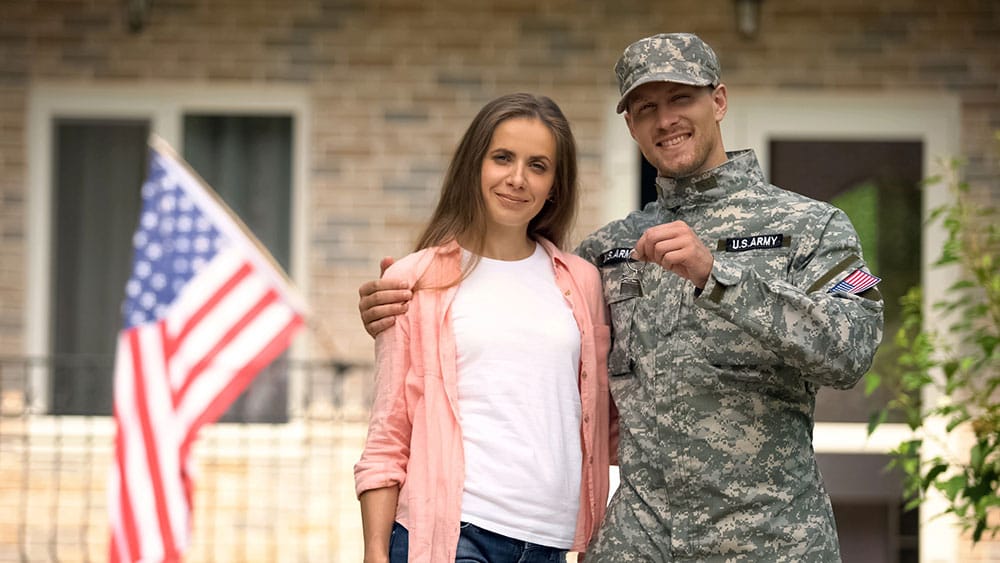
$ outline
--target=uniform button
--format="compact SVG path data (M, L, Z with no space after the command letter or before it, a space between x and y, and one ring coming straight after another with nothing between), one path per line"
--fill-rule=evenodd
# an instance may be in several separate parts
M586 371L582 371L581 376L582 379L586 379L587 377L587 373Z
M591 454L588 458L588 464L593 464L593 457Z
M566 290L564 293L564 295L569 296L571 295L571 291L570 290Z
M589 415L585 415L584 417L584 421L585 423L589 423L590 422L590 418Z

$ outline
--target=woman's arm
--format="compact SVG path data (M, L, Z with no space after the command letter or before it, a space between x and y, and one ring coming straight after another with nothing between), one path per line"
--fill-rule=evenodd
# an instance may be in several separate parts
M405 481L409 455L411 424L408 414L406 391L406 381L410 368L408 349L408 335L409 319L404 315L387 330L376 337L376 388L367 438L361 458L355 466L356 491L360 502L363 523L364 559L366 563L388 563L389 543L401 485Z
M398 486L390 486L366 491L360 495L364 543L364 563L387 563L389 559L389 542L395 516L399 492Z

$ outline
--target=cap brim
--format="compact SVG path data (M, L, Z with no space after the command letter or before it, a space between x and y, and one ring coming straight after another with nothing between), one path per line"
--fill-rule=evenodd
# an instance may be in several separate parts
M695 86L709 86L714 84L710 80L699 78L695 78L685 74L667 72L669 73L657 73L649 74L638 80L627 90L623 93L616 107L616 112L620 114L626 110L626 102L629 94L641 85L652 82L671 82Z

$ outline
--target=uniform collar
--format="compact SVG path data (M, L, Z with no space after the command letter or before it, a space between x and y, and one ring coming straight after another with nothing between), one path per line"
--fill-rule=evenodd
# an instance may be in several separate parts
M681 178L656 177L658 201L663 208L671 209L683 206L714 201L746 187L764 182L763 173L752 149L727 152L728 160L719 166L700 174Z

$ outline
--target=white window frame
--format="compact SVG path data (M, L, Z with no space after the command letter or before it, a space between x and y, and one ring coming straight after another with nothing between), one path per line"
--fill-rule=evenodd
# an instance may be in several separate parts
M30 87L27 130L28 172L27 204L28 214L26 238L27 253L25 325L25 354L29 357L45 357L50 353L52 336L50 330L52 272L51 267L53 190L51 172L54 158L52 133L54 120L64 118L101 119L141 119L149 122L150 131L166 140L179 154L183 154L183 118L189 113L236 114L283 114L292 117L291 246L292 278L303 295L308 295L308 245L309 171L308 167L310 110L308 93L302 88L278 86L216 86L201 84L152 84L139 86L93 85L71 85L55 83L38 83ZM33 391L29 408L32 413L46 414L49 401L48 374L46 370L34 370L30 384ZM290 411L302 391L303 382L294 377L289 380L289 419L299 414ZM309 348L307 335L297 339L292 356Z
M938 92L892 92L886 93L840 92L782 92L753 89L729 89L728 113L720 125L727 150L750 148L754 150L766 175L768 170L770 141L775 138L806 140L873 140L918 141L923 145L923 178L942 173L940 163L960 155L961 102L957 96ZM639 164L635 146L622 116L614 113L618 93L609 93L607 104L604 167L605 173L604 222L624 217L627 212L638 207ZM869 438L866 423L836 423L823 422L815 424L814 448L817 453L886 453L912 435L905 424L884 424ZM924 291L923 317L933 326L940 315L930 307L958 277L957 268L933 267L946 231L936 222L923 228L921 278ZM922 562L957 563L959 534L950 519L929 517L942 511L941 501L930 500L921 506L920 558ZM948 202L951 197L945 189L924 191L923 214L925 225L930 211ZM937 399L925 394L926 405Z

